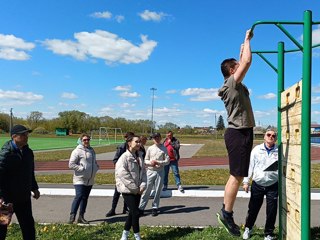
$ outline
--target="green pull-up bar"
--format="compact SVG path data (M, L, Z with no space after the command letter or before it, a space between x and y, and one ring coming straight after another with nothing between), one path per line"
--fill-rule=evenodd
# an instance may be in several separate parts
M310 193L310 135L311 113L311 78L312 48L320 46L320 44L312 45L312 25L320 24L320 22L312 22L312 12L308 10L304 12L304 22L276 21L257 21L251 28L251 32L259 25L274 25L280 29L298 48L297 49L285 50L283 42L278 42L278 50L264 51L252 51L264 60L278 75L278 132L281 132L281 94L284 90L284 57L285 53L302 51L303 55L303 75L302 79L303 83L302 92L302 114L301 119L303 123L301 127L301 197L301 239L310 239L310 200L311 202ZM303 46L285 29L283 25L303 25ZM278 54L278 68L275 67L263 54L276 53ZM282 190L282 179L281 174L282 164L281 159L279 159L279 189ZM282 222L281 213L279 210L279 236L281 240L283 236L282 231ZM279 148L279 158L283 157L282 150L282 137L280 133L278 139L280 145ZM282 207L282 195L280 190L279 198L280 208L280 211Z

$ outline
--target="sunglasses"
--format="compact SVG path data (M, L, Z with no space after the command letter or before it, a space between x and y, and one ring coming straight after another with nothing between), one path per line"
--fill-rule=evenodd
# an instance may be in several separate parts
M137 141L139 140L135 141L135 143L141 143L141 141Z
M90 139L82 139L82 141L90 141Z
M266 133L267 137L270 137L275 138L276 136L277 135L273 134L268 133L267 135Z

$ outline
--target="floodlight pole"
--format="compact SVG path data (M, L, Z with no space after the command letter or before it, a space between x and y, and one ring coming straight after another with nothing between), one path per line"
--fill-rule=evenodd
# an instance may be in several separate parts
M154 93L157 89L153 87L150 89L152 92L152 102L151 117L151 135L153 132L154 125L153 127L154 124L153 121L153 117L154 103Z
M10 108L10 119L9 128L9 132L10 134L13 124L13 111L12 113L13 108Z

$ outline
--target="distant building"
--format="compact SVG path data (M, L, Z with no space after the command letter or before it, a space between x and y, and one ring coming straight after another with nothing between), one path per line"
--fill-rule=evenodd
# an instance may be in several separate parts
M311 128L310 131L311 129L311 134L320 134L320 124L311 124Z

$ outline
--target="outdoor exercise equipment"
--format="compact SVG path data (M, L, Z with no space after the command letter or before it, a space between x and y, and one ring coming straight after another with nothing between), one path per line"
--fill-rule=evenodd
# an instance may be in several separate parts
M297 49L285 50L284 42L278 42L278 49L275 51L252 51L264 60L278 75L278 120L277 124L278 128L279 160L279 239L286 239L290 240L301 239L305 240L310 239L310 203L311 199L310 186L310 136L311 114L311 76L312 48L320 46L320 44L312 46L312 26L320 23L312 21L312 12L308 10L304 12L304 18L302 22L279 21L259 21L253 24L251 30L260 25L274 25L280 29L297 47ZM286 53L296 52L301 51L303 55L302 80L288 89L284 90L284 57ZM303 46L285 29L284 25L303 25ZM276 68L264 55L274 53L278 54L278 64Z

